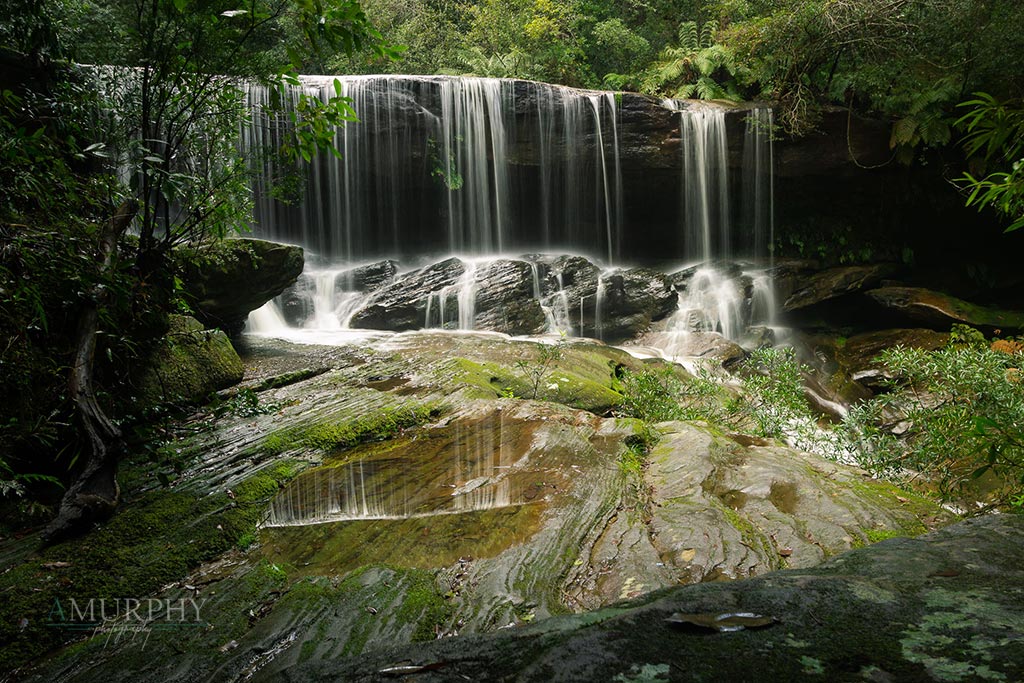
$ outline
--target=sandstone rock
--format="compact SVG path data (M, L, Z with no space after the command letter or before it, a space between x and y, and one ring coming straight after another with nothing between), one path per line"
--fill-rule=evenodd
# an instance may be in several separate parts
M248 314L279 294L296 281L304 266L303 249L299 247L254 239L241 238L201 244L178 249L177 259L180 266L185 296L193 308L197 319L207 327L221 327L231 335L240 331Z
M540 303L533 296L532 270L524 261L500 259L488 262L467 265L455 257L406 275L378 291L364 308L356 312L351 321L352 327L401 331L426 327L461 328L464 316L462 306L469 305L473 312L470 328L514 334L535 334L544 331L545 319Z
M200 402L210 394L238 383L244 374L242 362L225 333L219 330L204 330L202 324L192 317L172 315L170 328L164 339L160 341L144 363L144 369L135 384L139 403L145 407L167 402Z
M401 331L423 328L427 326L426 314L428 299L432 296L454 286L466 272L465 265L458 259L454 257L407 274L378 291L368 305L356 312L350 322L352 327L359 328Z
M1024 312L989 308L962 300L943 293L922 288L908 287L884 287L867 292L867 296L888 311L910 322L938 329L946 329L954 323L961 323L990 330L999 329L1006 331L1024 330Z
M884 278L891 277L897 270L893 264L879 264L863 266L843 266L816 273L804 279L796 279L792 286L793 291L784 302L783 311L794 311L821 303L845 295L862 291L878 286Z
M1017 515L996 515L968 520L916 539L893 539L841 555L816 568L784 571L746 581L705 583L673 588L652 599L640 599L598 612L555 619L483 636L441 640L415 647L393 645L348 661L311 660L288 668L287 675L296 680L369 679L399 662L423 666L415 679L429 683L458 677L502 681L666 681L751 680L751 654L757 652L757 681L784 681L818 679L844 681L1011 681L1021 677L1024 648L1016 627L1024 618L1024 609L1015 588L1024 582L1024 518ZM744 614L765 616L768 626L726 634L672 623L678 614L709 615Z
M666 318L676 307L677 297L669 277L659 272L644 268L636 268L602 274L599 268L582 257L566 256L556 259L550 267L557 280L559 274L568 304L570 318L578 333L612 343L620 342L634 337L647 330L652 322Z
M340 291L355 291L365 293L376 290L392 282L395 278L398 268L398 262L393 260L384 260L353 268L339 273L335 279L335 286Z

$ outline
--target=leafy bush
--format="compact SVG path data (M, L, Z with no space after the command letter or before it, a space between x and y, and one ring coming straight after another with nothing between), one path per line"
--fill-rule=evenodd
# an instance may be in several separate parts
M650 423L678 420L696 420L719 421L725 419L725 394L723 389L706 371L685 380L672 367L664 366L656 369L646 369L636 372L627 370L623 373L621 391L623 399L619 407L619 413L626 416L638 418Z
M862 464L872 472L908 482L923 482L935 487L944 499L954 501L983 498L990 507L1011 507L1020 499L1024 482L1024 388L1020 368L1022 356L975 345L952 344L944 349L930 352L899 347L885 351L879 358L893 377L894 390L852 410L846 424L862 458Z
M792 348L765 348L754 351L742 364L740 370L744 377L744 393L739 411L746 414L755 424L760 435L767 437L782 437L792 422L811 418L811 410L804 393L804 384L800 366Z

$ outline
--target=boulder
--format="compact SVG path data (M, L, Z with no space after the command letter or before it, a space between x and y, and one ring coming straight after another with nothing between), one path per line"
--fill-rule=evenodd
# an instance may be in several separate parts
M304 255L301 247L247 238L239 238L197 244L175 250L185 296L199 321L208 328L219 327L231 334L240 332L249 313L280 294L298 278L304 267Z
M803 277L791 274L792 282L787 285L787 289L791 288L792 292L786 299L782 307L784 311L793 311L805 308L845 295L863 291L877 286L886 278L890 277L898 271L894 264L876 264L859 266L845 266L833 268Z
M351 327L400 331L429 327L458 328L464 323L461 307L468 304L473 312L470 329L501 332L509 334L535 334L545 331L545 317L540 302L535 298L532 271L528 263L516 260L501 259L468 265L455 257L407 275L380 289L367 305L355 313L350 322Z
M309 273L301 273L295 282L281 293L277 298L278 307L284 320L292 327L303 327L312 317L314 313L313 301L316 291L316 281Z
M444 290L452 288L463 276L466 271L463 261L453 257L407 274L378 290L369 303L353 315L350 322L351 327L357 328L402 331L420 329L427 326L427 302Z
M564 290L573 327L580 335L593 337L613 344L633 338L647 330L652 322L663 319L676 309L677 298L671 279L662 273L645 268L640 268L602 273L599 268L586 259L576 256L562 256L551 263L551 271Z
M741 277L743 273L742 267L737 263L726 261L713 261L692 266L676 272L669 276L673 283L679 291L684 291L698 271L707 270L715 271L721 279L733 279Z
M724 367L729 367L746 357L748 353L740 345L727 339L718 332L699 332L662 330L649 332L640 336L632 345L657 349L668 358L673 359L695 358L716 360Z
M384 260L346 270L338 274L335 279L335 288L340 291L354 291L364 293L372 292L394 281L398 270L398 262L393 260Z
M478 267L474 328L517 335L539 334L546 330L546 318L540 302L534 296L533 272L530 265L524 261L500 259Z
M201 403L209 394L239 383L243 376L243 364L225 333L219 330L205 330L200 322L188 316L170 315L170 330L156 345L143 365L144 369L135 382L137 400L140 406L148 407L169 402Z
M989 330L999 329L1005 332L1024 330L1024 312L990 308L965 301L937 291L914 287L883 287L866 292L867 296L888 312L903 320L936 329L944 330L956 323L960 323Z

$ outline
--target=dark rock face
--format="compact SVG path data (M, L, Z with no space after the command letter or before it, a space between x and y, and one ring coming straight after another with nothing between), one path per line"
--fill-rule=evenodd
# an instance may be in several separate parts
M551 261L528 256L533 261L502 259L476 264L466 264L455 258L415 271L383 287L351 320L352 327L400 331L431 327L459 328L459 298L470 297L473 302L473 329L500 332L515 335L543 333L547 326L542 302L553 303L554 298L564 298L574 327L579 325L579 313L582 301L582 334L613 342L628 339L647 329L651 322L665 317L675 309L676 296L669 278L661 273L641 268L610 273L601 280L602 292L601 311L597 310L600 269L584 257L562 256ZM472 276L472 294L466 280ZM443 298L444 320L440 319Z
M479 329L502 332L513 335L542 333L546 326L545 316L539 301L534 298L533 277L530 265L521 260L496 260L482 267L477 274L477 291L475 301L475 327Z
M336 289L343 291L353 291L365 293L374 291L394 281L398 270L398 262L393 260L383 260L378 262L343 271L336 276L335 283Z
M907 321L937 329L945 329L956 322L992 330L1015 331L1024 329L1024 312L994 309L968 302L937 291L913 287L883 287L867 292L867 296L891 313Z
M616 271L602 276L598 267L578 255L557 258L550 267L555 278L560 274L574 328L581 325L580 334L613 343L630 339L647 330L651 323L664 318L676 309L677 298L671 279L663 273L644 268Z
M240 331L248 314L279 294L296 281L304 266L303 248L260 240L244 238L202 244L182 249L178 255L185 292L195 312L197 319L207 327L219 327L232 334Z
M698 271L709 269L717 272L723 279L733 279L741 277L743 273L740 265L736 263L727 261L713 261L692 266L677 272L670 275L670 278L678 290L684 291Z
M428 300L432 295L457 284L466 271L464 264L457 257L446 260L409 273L379 290L368 305L356 312L349 323L354 328L406 331L425 327Z
M296 281L281 294L277 299L278 306L284 319L291 327L303 327L313 314L313 299L316 289L315 278L303 272Z
M197 402L203 400L211 393L237 384L243 378L243 363L227 337L221 330L204 330L202 324L195 319L187 316L172 315L170 328L165 338L159 341L145 363L145 369L135 383L138 400L142 405L152 406L171 401Z
M792 289L792 293L787 297L783 305L783 311L794 311L825 302L841 296L862 291L878 286L884 278L892 277L898 269L892 263L861 266L848 266L833 268L802 278L794 274L790 275L793 281L784 285L788 289Z

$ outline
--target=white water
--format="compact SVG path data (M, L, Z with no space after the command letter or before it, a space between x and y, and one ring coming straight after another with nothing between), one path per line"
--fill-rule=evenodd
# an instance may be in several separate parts
M680 128L683 174L683 218L684 256L709 260L713 258L729 258L732 250L728 172L728 151L724 109L702 107L680 111Z
M285 113L273 111L270 92L259 85L246 86L247 100L253 112L253 122L242 131L242 145L256 161L254 235L261 237L299 243L325 258L348 260L443 251L482 254L497 253L519 245L576 246L598 250L612 262L619 254L623 216L621 159L616 94L573 90L562 86L483 78L392 76L302 76L300 85L286 89ZM335 94L335 79L341 84L341 95L350 99L360 121L338 128L335 141L342 158L322 154L308 164L286 162L262 151L277 149L288 140L290 121L287 111L296 109L301 95L327 100ZM510 143L526 133L522 126L538 126L528 132L539 140L539 164L536 185L512 182L516 162L510 155ZM517 91L536 101L536 123L519 121L515 101ZM537 216L536 235L524 236L522 212ZM272 195L293 188L296 202L289 205L273 200ZM415 212L419 206L443 207L444 216Z
M304 169L297 206L286 207L269 199L265 190L288 169L271 158L262 158L257 184L256 235L301 241L322 262L363 260L370 255L416 254L443 247L462 254L467 271L458 282L425 294L424 328L474 331L477 287L495 253L515 248L523 230L536 230L546 244L580 244L602 254L608 267L618 263L625 223L618 98L615 93L595 93L542 84L470 77L341 77L342 95L350 97L362 121L337 130L341 160L324 155ZM666 246L666 256L683 254L706 263L738 253L760 257L769 255L773 231L771 109L749 111L743 141L743 176L730 179L725 109L666 100L666 106L679 112L681 200L678 244ZM679 308L668 324L671 335L713 330L732 340L741 337L748 324L772 324L776 305L768 276L754 271L742 282L705 267L679 295ZM304 332L331 334L348 331L350 319L369 299L331 282L338 268L323 268L306 272L314 286L291 297L285 317L272 305L253 313L248 329L256 333L286 336L296 308L301 308ZM587 305L595 304L594 335L606 337L606 277L612 270L601 271L595 293L570 302L559 272L539 273L538 264L528 257L532 273L532 295L541 305L548 333L571 335L585 329ZM280 144L287 132L287 122L260 112L270 101L266 91L252 85L247 93L256 116L242 136L247 147ZM428 219L408 210L408 196L424 195L423 177L432 177L444 215L443 246L415 226ZM522 131L520 97L528 98L535 114L528 118L538 169L527 181L515 176L517 138ZM325 99L333 94L334 77L303 77L302 85L288 92L294 104L301 92ZM523 203L532 203L537 224L524 226L520 220ZM732 203L729 187L743 189L739 203Z

